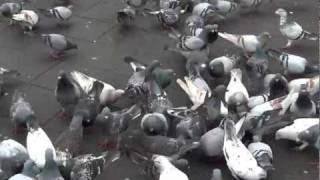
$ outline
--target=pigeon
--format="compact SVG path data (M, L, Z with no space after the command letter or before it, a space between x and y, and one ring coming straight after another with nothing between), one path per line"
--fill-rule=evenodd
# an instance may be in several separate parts
M227 165L233 177L237 179L241 178L246 179L263 179L267 177L267 174L265 170L258 166L258 164L256 160L250 152L236 135L236 130L234 126L234 122L231 120L227 119L225 122L224 127L225 133L224 138L223 153L227 163Z
M23 145L16 141L12 139L5 139L0 142L0 167L1 165L0 172L0 178L3 179L7 179L19 172L22 168L26 160L29 158L28 153L26 149Z
M27 121L31 120L31 119L35 118L35 114L30 103L26 101L24 93L18 90L16 90L13 96L12 100L12 104L10 108L10 114L11 120L14 124L16 132L18 130L17 128L22 126L26 126Z
M75 107L79 100L82 95L82 90L78 84L72 79L70 75L63 71L61 71L58 76L57 85L55 91L55 95L58 101L62 107L62 113L66 115L72 115Z
M107 168L110 164L114 162L120 158L120 154L117 152L103 152L101 155L97 156L90 154L81 155L74 158L71 161L72 166L70 176L70 180L92 180L94 179L103 172L103 170Z
M17 21L21 26L24 30L24 32L31 31L32 31L39 21L39 17L36 13L35 11L29 10L22 10L18 13L13 15L12 18L13 21Z
M189 179L187 175L174 166L169 160L169 159L164 156L158 155L153 155L152 159L155 165L155 166L160 174L159 179L160 180L176 179L177 180L187 180Z
M303 146L299 148L302 150L303 150L303 148L308 146L311 145L317 148L317 144L319 141L319 124L317 124L310 127L306 130L299 133L297 138L298 140L298 142L302 142L303 144Z
M42 169L41 173L37 175L37 179L42 180L64 180L64 179L61 174L60 175L59 169L55 161L55 152L51 149L47 148L45 152L45 164L43 168Z
M177 82L179 85L185 92L189 97L193 104L194 105L190 108L193 110L197 109L199 107L204 103L205 99L206 96L211 98L212 92L209 86L206 82L201 75L199 62L192 61L188 63L186 69L187 67L188 76L185 76L184 78L186 82L185 84L181 79L177 79Z
M293 124L290 125L280 129L275 133L275 139L277 140L281 139L285 139L297 142L302 142L303 144L298 148L301 150L302 150L309 145L308 140L309 139L305 139L302 137L308 137L308 135L307 131L309 131L309 137L310 136L314 136L310 133L315 133L313 129L313 127L319 124L319 118L298 118L293 121ZM313 131L310 132L310 129L311 130Z
M309 92L311 96L312 96L319 92L319 88L320 76L319 75L309 78L301 78L295 79L290 81L288 85L290 91L293 90L295 92L299 92L301 89L301 87L306 87L308 92Z
M300 56L287 53L278 51L277 50L269 49L268 52L269 56L270 56L276 59L282 66L284 70L284 73L290 75L301 75L317 73L320 71L320 69L319 65L313 65L306 60L305 58Z
M224 131L222 127L219 126L207 132L203 135L201 136L200 143L200 148L204 154L205 156L212 157L221 156L223 155L222 146L223 148L224 138Z
M133 7L133 8L137 9L141 8L145 6L148 0L125 0L124 2L129 6Z
M136 15L137 14L136 9L135 9L130 6L128 6L122 9L117 12L117 22L122 25L127 26L131 26L134 22Z
M168 137L166 136L150 136L146 135L143 131L136 129L129 129L120 134L119 145L119 149L122 151L126 152L130 152L132 151L137 152L141 154L145 154L149 153L154 154L159 154L167 156L173 156L182 155L199 147L198 143L194 142L184 144L177 139Z
M200 38L207 44L211 44L218 39L218 25L216 24L211 25L206 25L202 27L191 26L190 24L189 24L186 31L185 35L190 36L195 36Z
M220 14L224 17L230 16L231 15L237 12L238 10L238 4L234 2L225 0L209 0L210 4L211 4L216 8L216 12Z
M121 89L116 89L111 85L99 80L82 73L78 71L72 71L70 74L73 79L78 83L84 93L87 94L89 93L96 81L103 84L103 88L101 93L99 96L99 101L101 106L105 106L105 105L113 103L117 101L124 93L125 92Z
M145 87L145 83L146 77L152 77L152 74L156 67L160 66L160 65L159 61L156 60L154 61L146 67L145 66L140 64L141 65L137 66L138 65L137 60L129 56L128 56L124 58L124 61L132 66L134 72L133 73L129 79L126 86L125 91L126 95L127 95L131 98L143 97L145 98L148 92L147 93L147 88Z
M247 103L249 99L249 95L247 90L246 88L241 81L242 81L242 71L239 69L232 69L230 73L231 73L231 77L228 85L226 90L225 97L225 102L229 105L233 105L238 106L242 104L246 104Z
M168 121L166 117L163 114L156 112L152 113L149 113L144 115L142 119L140 124L140 128L148 135L167 135L167 133L169 129Z
M232 56L225 55L227 56L222 56L215 58L210 61L208 66L210 75L213 77L222 77L229 74L233 68L235 68L236 65L239 61L240 59L241 58L234 55Z
M207 2L202 2L198 4L193 7L192 15L195 15L205 19L211 17L217 13L217 8L215 7L211 4Z
M63 35L59 34L41 34L41 38L44 43L51 49L51 51L50 55L54 58L58 59L59 58L67 51L74 49L78 49L78 46L75 44L66 39L67 38Z
M267 91L269 94L269 98L267 99L271 100L288 94L289 93L288 82L287 80L282 74L278 73L276 74L267 74L264 79L264 87Z
M212 176L210 180L223 180L222 175L222 173L220 169L215 168L214 170L213 168L212 175Z
M112 146L116 145L119 134L128 129L131 122L136 119L141 115L142 111L141 107L137 105L134 105L129 108L121 109L123 110L111 112L109 108L106 106L98 115L96 119L97 123L102 129L105 136L106 136L104 140L100 145L109 148L110 145L112 149Z
M187 0L160 0L159 5L160 9L172 9L180 13L181 14L185 14L189 7L189 1Z
M28 132L26 140L26 145L27 149L30 159L36 163L37 167L42 168L45 166L46 158L46 152L49 148L53 154L53 158L56 159L56 156L55 149L50 139L45 132L39 125L38 121L35 119L32 120L27 122Z
M73 119L75 120L76 126L76 127L80 127L76 121L81 120L82 120L82 124L84 127L88 127L93 125L100 110L100 106L99 97L104 86L101 82L95 81L93 84L91 89L86 96L82 97L79 101L75 108L73 115Z
M164 28L165 27L171 27L177 24L179 20L179 13L173 9L161 9L158 11L148 11L147 14L156 16L158 20Z
M260 139L255 136L254 137L254 142L253 142L248 145L248 149L252 154L257 161L258 165L262 168L267 171L269 170L273 170L274 168L272 164L273 159L273 155L271 147L267 144L260 141L258 140Z
M261 3L262 5L263 0L237 0L234 2L238 3L241 8L243 8L248 9L246 8L252 9L254 8L255 9L259 7L260 7ZM272 0L268 0L271 2L272 2Z
M208 123L221 120L221 119L227 115L228 115L228 109L223 99L224 93L226 89L226 88L223 84L222 86L218 86L214 89L213 94L213 96L208 99L206 103L207 115L207 123Z
M203 18L197 15L190 15L190 17L189 15L185 21L185 26L187 29L186 33L187 32L189 32L191 28L192 29L203 28L205 26L205 22L204 22Z
M311 33L303 29L301 25L294 21L289 19L288 14L288 12L284 9L280 8L276 10L275 13L276 14L280 16L280 31L282 35L286 37L288 41L285 47L286 48L288 48L292 46L293 42L299 40L303 39L314 40L318 40L318 35L315 33Z
M19 11L21 11L23 7L23 3L6 2L6 3L1 4L0 9L0 14L5 17L11 18L14 14L17 14L21 12Z
M167 114L173 118L176 123L176 131L175 129L176 137L179 139L183 142L185 142L188 140L198 141L202 135L206 132L206 123L200 116L196 111L193 111L184 107L177 107L179 108L174 108L167 110Z
M270 100L266 102L255 106L251 109L250 108L250 113L255 114L253 115L259 116L268 111L272 111L282 109L284 106L283 102L284 100L287 96L281 96L281 97L271 100Z
M16 175L10 177L9 180L22 180L20 179L27 180L34 180L36 176L36 175L40 173L40 170L33 161L29 159L30 160L28 160L24 163L22 172L18 174L14 174Z
M80 150L81 145L83 138L83 128L82 124L83 122L83 118L82 113L81 115L79 111L76 111L72 118L71 122L68 128L61 133L55 141L54 144L57 150L67 152L74 156L78 154Z
M259 48L258 48L254 54L248 59L246 63L246 67L255 75L252 76L256 76L260 78L263 78L268 71L268 66L269 64L268 57L265 51Z
M263 49L266 45L266 44L271 37L270 33L266 32L263 32L258 35L247 34L245 35L239 35L219 32L218 35L224 39L231 42L232 43L236 46L240 48L244 51L246 56L248 56L248 53L253 53L257 51L257 49Z
M282 115L288 111L295 116L299 118L300 117L312 117L317 114L316 113L317 110L315 102L311 99L310 94L307 90L306 87L302 87L302 88L299 92L295 92L292 90L286 98L281 102L282 106L282 110L278 113L281 115Z
M223 119L220 123L220 125L208 131L204 134L201 136L200 143L200 148L204 154L205 156L212 157L223 156L224 137L225 137L224 125L225 119ZM241 137L241 128L245 120L245 118L242 118L237 122L235 126L236 130L236 133L239 138Z
M37 9L45 15L49 17L52 17L58 19L60 21L64 21L70 19L72 15L72 9L71 11L72 6L67 7L63 6L56 6L56 7L45 9Z

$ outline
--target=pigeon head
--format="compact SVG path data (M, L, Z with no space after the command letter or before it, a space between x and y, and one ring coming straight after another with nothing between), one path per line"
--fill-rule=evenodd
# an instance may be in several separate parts
M235 125L233 121L232 122L231 118L226 118L224 121L224 125L225 135L227 136L224 136L228 139L231 139L235 137L236 137L236 130L234 126Z
M284 76L283 76L279 73L277 73L274 78L272 78L269 84L270 94L271 97L279 96L277 97L287 94L289 90L288 87L288 82Z
M33 161L29 159L30 160L27 160L24 164L22 173L25 175L32 177L34 177L41 172L40 171L40 170L34 162L35 161Z
M61 71L58 76L57 79L58 79L57 86L57 87L61 88L63 87L70 88L68 87L73 87L73 83L72 85L70 77L67 74L66 72L62 71Z
M45 155L45 166L48 166L46 167L56 165L55 160L54 161L55 156L53 150L48 148L47 150L46 148Z
M118 11L117 14L117 19L118 23L122 24L123 25L131 25L133 22L136 14L135 9L134 9L129 6L129 7L123 9Z
M168 130L168 125L167 120L163 114L157 113L153 113L151 114L147 114L142 118L140 126L144 131L145 133L149 135L153 135L166 134Z
M218 61L213 61L209 63L209 73L214 77L223 77L225 73L224 70L224 64L222 62Z
M266 42L268 40L272 38L271 34L268 32L262 32L260 35L261 40L262 42Z
M287 14L288 14L286 10L282 8L280 8L276 10L275 13L276 14L280 16L287 16Z

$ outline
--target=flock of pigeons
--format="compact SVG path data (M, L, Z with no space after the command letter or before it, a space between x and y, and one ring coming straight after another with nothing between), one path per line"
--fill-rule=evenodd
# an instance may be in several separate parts
M211 22L225 21L239 11L256 9L264 1L260 0L239 0L235 1L221 0L160 0L154 3L159 10L147 8L148 0L126 0L126 7L117 12L117 21L124 26L130 26L138 16L155 15L163 27L169 31L169 37L175 39L177 43L176 48L165 47L165 50L181 53L187 60L186 67L187 75L183 79L176 79L177 83L188 96L192 103L191 107L174 107L165 90L175 79L174 70L161 67L160 62L154 59L149 65L127 55L124 60L131 68L133 72L124 90L115 88L111 85L77 71L65 72L61 71L58 76L55 95L62 108L61 118L72 119L69 126L53 143L41 127L31 105L27 100L23 92L16 90L12 98L10 117L17 133L20 128L27 127L26 148L13 139L3 138L0 144L0 178L12 180L59 180L63 179L82 180L94 179L98 175L109 165L123 156L127 157L141 169L143 173L151 179L168 180L189 180L185 171L189 166L188 160L183 157L191 151L199 151L206 157L224 157L231 174L237 179L257 180L267 178L268 172L274 170L272 163L273 156L271 147L262 140L265 135L275 134L275 139L286 139L301 144L296 150L302 150L308 146L320 148L318 109L317 104L319 92L319 67L310 63L303 57L274 49L267 49L266 45L271 37L270 33L238 35L219 31L218 25ZM1 15L9 19L11 24L19 24L26 33L32 32L39 21L38 13L58 19L58 24L67 23L72 14L70 2L65 6L58 6L46 9L28 10L23 8L23 3L6 2L0 6ZM274 12L280 16L280 33L289 40L284 49L289 48L300 40L318 40L318 35L305 30L292 18L286 10L280 8ZM104 139L100 144L106 151L98 155L80 153L83 136L83 130L95 125L102 129ZM40 36L52 51L51 55L55 58L60 58L66 50L76 49L77 45L70 42L61 34L42 34ZM223 38L243 51L243 55L227 55L209 59L209 46L218 38ZM111 110L112 105L121 98L127 98L133 105L119 110ZM174 28L182 14L192 13L185 21L185 32L179 32ZM242 78L245 73L255 87L255 91L249 91ZM212 180L222 180L222 173L220 169L213 169ZM1 76L19 74L15 71L1 68ZM279 72L271 74L269 65L282 66ZM211 80L218 81L224 78L226 83L217 83L213 89L210 85ZM133 126L138 121L139 127Z

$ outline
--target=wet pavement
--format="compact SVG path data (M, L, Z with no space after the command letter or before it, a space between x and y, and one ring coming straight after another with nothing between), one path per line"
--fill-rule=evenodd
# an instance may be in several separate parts
M124 88L128 78L131 72L127 64L123 63L123 57L129 55L147 63L154 59L160 60L162 66L172 68L176 71L178 77L182 77L184 73L184 60L180 55L162 50L165 45L174 46L173 41L169 39L166 32L161 29L155 18L151 17L138 17L134 26L129 29L121 28L116 22L116 11L125 6L121 0L74 0L74 14L69 23L62 28L57 28L54 20L42 16L36 33L60 33L65 35L72 41L78 44L79 50L70 52L62 60L55 60L49 57L47 48L39 39L37 34L31 35L24 35L18 26L10 26L1 19L0 26L0 65L5 68L15 69L22 73L17 79L9 79L5 88L7 93L0 101L1 134L14 138L25 144L25 134L15 135L11 131L13 126L9 119L9 107L13 91L17 88L24 90L35 111L43 129L48 133L49 137L53 140L68 126L68 121L58 120L57 115L60 109L54 95L57 74L61 70L77 70L107 82L118 88ZM279 19L274 13L277 8L281 7L294 12L294 18L307 30L318 33L318 9L315 0L273 0L272 4L266 2L257 12L243 13L231 18L220 24L220 31L241 34L250 33L257 34L263 31L271 32L272 38L267 47L280 48L287 42L280 34L278 27ZM314 180L318 178L318 172L317 165L313 163L319 158L316 151L310 148L301 152L297 152L285 141L275 141L270 136L267 141L273 149L275 170L268 179L279 180ZM222 168L224 180L233 179L223 160L210 159L192 154L188 156L191 161L191 169L187 172L191 180L210 180L212 169L217 167ZM146 179L137 169L137 167L126 159L122 159L114 164L96 179L123 180L127 177L131 180L141 180ZM318 42L302 41L299 45L287 51L305 57L315 64L318 60ZM174 82L167 91L175 106L190 104L187 97ZM102 151L95 145L100 136L98 132L85 132L83 149L83 153ZM222 39L218 39L210 48L212 57L223 55L227 52L231 53L235 48L229 43ZM27 7L34 8L44 8L52 6L54 2L47 0L29 0L33 3ZM275 70L278 67L270 67Z

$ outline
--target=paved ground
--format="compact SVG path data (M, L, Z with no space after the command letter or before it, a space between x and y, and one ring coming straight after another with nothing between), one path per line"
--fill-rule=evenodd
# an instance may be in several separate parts
M138 58L145 62L149 62L153 59L159 59L164 67L174 68L180 78L183 74L183 58L176 54L162 51L164 44L174 45L165 33L161 31L157 22L153 18L143 17L138 19L135 26L129 30L123 29L115 22L115 12L123 7L122 0L74 0L74 16L70 21L69 26L62 29L55 28L54 21L42 17L39 27L38 32L62 33L79 45L79 51L70 53L63 60L54 60L48 57L48 51L36 35L32 36L25 36L18 27L10 27L4 22L0 22L0 66L19 70L23 75L16 80L9 80L6 89L9 94L0 100L1 133L19 140L25 145L25 135L14 136L11 132L12 125L9 120L8 115L9 104L12 92L17 88L22 89L27 93L27 97L33 105L41 124L52 140L68 126L68 122L62 121L55 117L59 111L59 106L54 97L54 89L57 75L60 70L79 70L105 81L119 88L123 88L131 72L126 64L122 60L122 56L129 55ZM222 31L233 33L258 33L262 31L269 31L273 37L268 46L278 48L285 44L284 38L280 36L278 28L279 18L273 13L279 6L294 12L294 18L308 30L318 33L318 11L316 2L312 0L274 0L273 4L266 3L258 12L240 15L231 19L220 25ZM276 142L270 141L274 154L276 171L268 179L279 180L313 180L317 178L318 171L316 165L310 164L311 161L317 160L317 152L311 149L301 152L297 152L291 149L285 141ZM223 161L213 161L196 156L192 156L191 167L189 174L191 180L209 180L213 168L217 167L222 168L225 179L232 179L232 178ZM112 165L99 179L123 180L127 177L133 180L141 180L145 178L139 174L135 166L125 159ZM318 59L317 42L304 41L298 46L288 51L300 55L315 63ZM185 105L188 101L184 93L174 84L169 88L168 93L176 106ZM85 138L84 152L97 152L96 143L98 136L94 133L86 133ZM211 48L213 56L223 55L231 45L220 38ZM53 5L52 1L46 0L31 0L34 8L47 7Z

